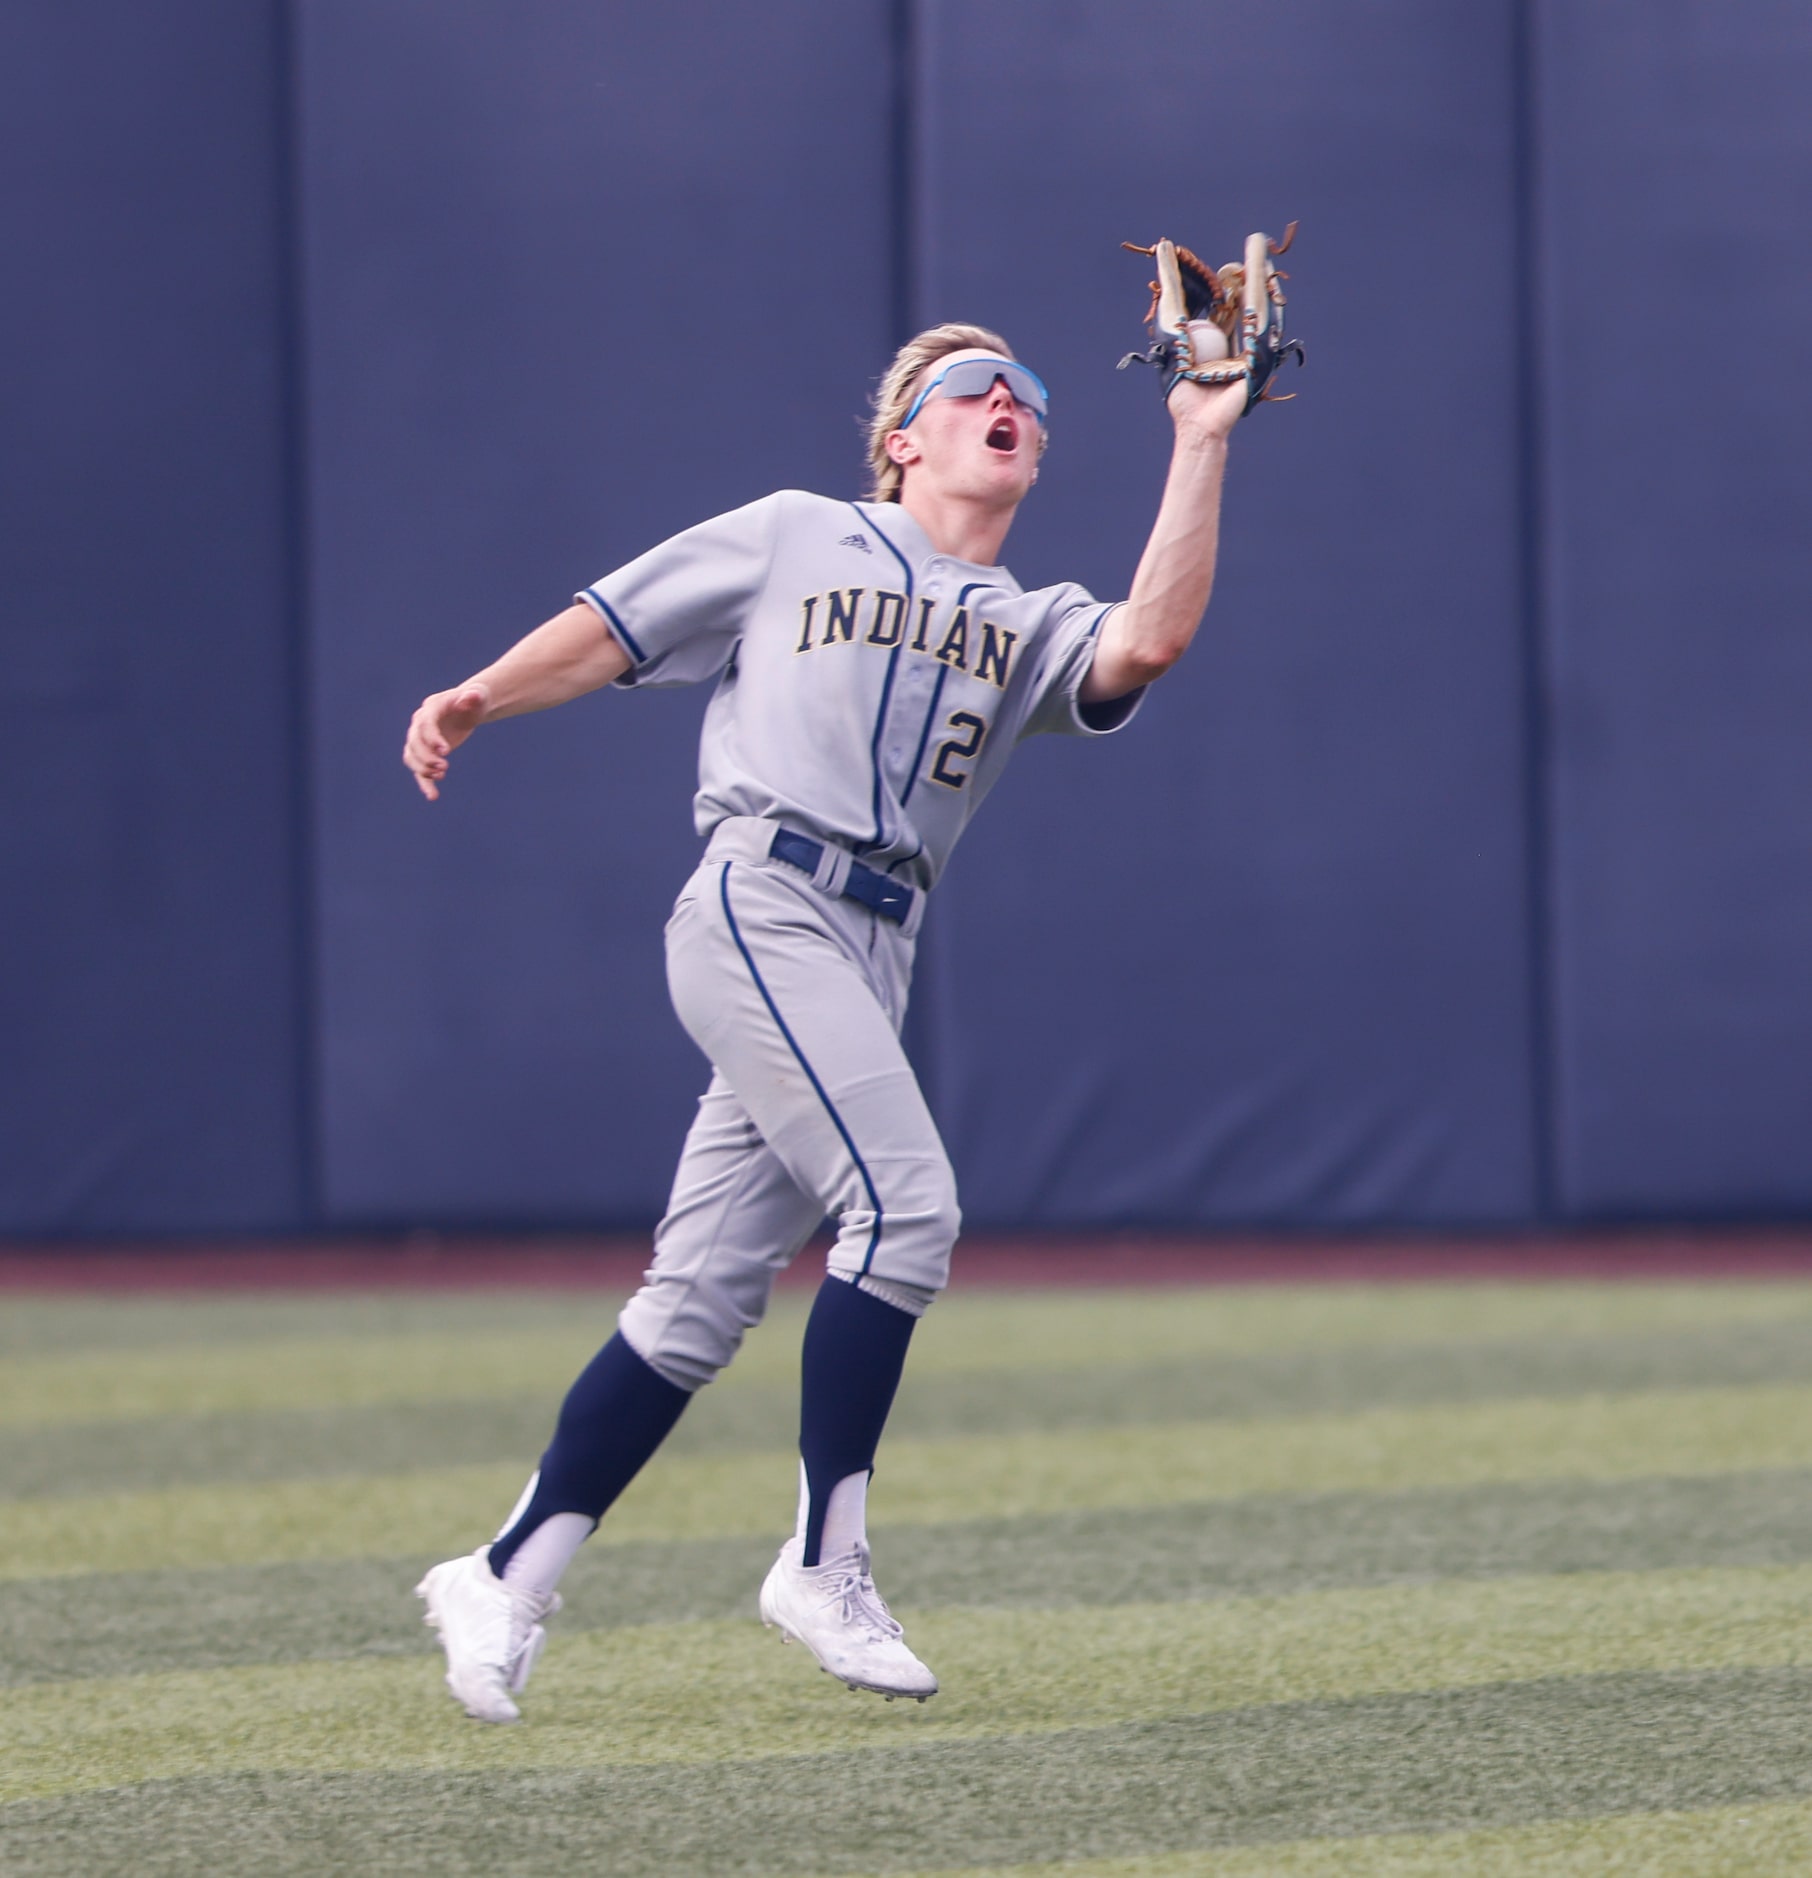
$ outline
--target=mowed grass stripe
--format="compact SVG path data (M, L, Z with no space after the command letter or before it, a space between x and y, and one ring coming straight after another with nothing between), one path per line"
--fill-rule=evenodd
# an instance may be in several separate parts
M1812 1389L1758 1388L1496 1403L1284 1420L972 1437L947 1441L889 1441L870 1504L876 1525L912 1525L1096 1508L1154 1506L1290 1491L1396 1490L1536 1479L1612 1479L1812 1466ZM0 1577L461 1551L482 1540L507 1513L525 1477L522 1465L503 1465L402 1474L11 1503L0 1531ZM790 1450L660 1457L604 1521L600 1543L786 1532L796 1494L797 1462Z
M1812 1563L1812 1472L1610 1482L1540 1482L1399 1494L1285 1495L1191 1505L889 1529L880 1545L880 1575L895 1600L909 1607L1040 1608L1270 1594L1454 1578ZM0 1681L8 1684L362 1655L428 1655L438 1646L415 1622L409 1591L431 1556L16 1581L0 1588ZM567 1576L559 1634L681 1620L747 1618L775 1547L772 1534L753 1538L587 1546Z
M1725 1325L1812 1322L1812 1285L1760 1282L1736 1286L1479 1286L1279 1288L1158 1292L958 1293L940 1302L914 1337L913 1377L981 1371L1108 1368L1209 1356L1231 1357L1381 1345L1657 1334ZM271 1336L256 1336L241 1303L234 1316L247 1341L120 1349L105 1334L120 1305L95 1302L96 1334L110 1345L92 1352L10 1356L0 1367L0 1427L100 1421L164 1414L231 1413L558 1393L614 1325L615 1300L591 1299L541 1328L411 1332L396 1300L346 1300L344 1334L290 1339L275 1334L284 1305L270 1306ZM792 1382L806 1299L784 1297L739 1357L729 1381Z
M1210 1868L1215 1878L1450 1878L1457 1872L1516 1872L1528 1878L1612 1878L1669 1873L1797 1873L1812 1867L1812 1804L1788 1802L1709 1808L1702 1811L1550 1821L1530 1826L1474 1831L1346 1837L1216 1849L1207 1867L1202 1849L1150 1856L939 1869L900 1874L898 1878L1200 1878Z
M609 1323L496 1334L251 1341L241 1345L10 1359L0 1366L0 1427L20 1429L60 1422L98 1423L162 1415L220 1414L327 1407L358 1408L385 1404L522 1395L540 1387L560 1392L609 1332Z
M1812 1568L1594 1575L1401 1587L1195 1604L1004 1612L918 1612L909 1633L946 1685L932 1706L857 1701L751 1621L659 1626L562 1638L536 1673L530 1728L473 1729L441 1689L436 1666L426 1661L347 1662L169 1674L17 1689L0 1708L0 1801L136 1782L242 1770L522 1769L732 1760L870 1749L902 1740L984 1739L1166 1719L1234 1709L1593 1674L1812 1666Z
M1802 1670L1740 1670L1692 1674L1577 1677L1198 1714L1166 1721L981 1740L920 1741L803 1756L644 1766L211 1776L24 1803L0 1814L9 1878L67 1871L73 1852L85 1877L221 1870L313 1875L357 1871L525 1875L608 1869L614 1877L865 1871L1182 1852L1235 1845L1472 1828L1806 1798L1812 1782L1804 1722L1812 1674ZM465 1728L508 1753L513 1736Z
M1120 1362L1162 1352L1148 1320L1162 1318L1194 1348L1228 1352L1344 1346L1355 1342L1651 1332L1812 1313L1812 1281L1783 1277L1746 1278L1730 1283L1598 1281L1285 1284L1151 1288L966 1288L959 1249L957 1285L920 1333L969 1367L1021 1352L1033 1363L1049 1359L1051 1340L1080 1334L1081 1348L1105 1341ZM262 1340L560 1332L577 1323L611 1328L624 1292L604 1287L582 1290L191 1292L174 1295L9 1296L0 1323L0 1356L183 1347ZM797 1332L809 1307L808 1291L777 1295L767 1323Z
M363 1337L490 1336L506 1332L557 1333L583 1323L611 1326L629 1287L602 1285L596 1287L451 1290L361 1289L356 1286L301 1291L208 1289L137 1293L7 1293L0 1314L0 1358L181 1349L199 1357L209 1345Z
M909 1371L889 1426L892 1439L1360 1411L1381 1407L1670 1388L1812 1383L1812 1322L1716 1326L1686 1335L1558 1338L1510 1343L1399 1344L1064 1370ZM0 1447L0 1497L67 1495L196 1483L387 1472L508 1460L526 1466L549 1438L560 1390L525 1395L13 1427ZM790 1445L798 1419L797 1387L738 1378L700 1394L670 1440L670 1454L743 1451Z

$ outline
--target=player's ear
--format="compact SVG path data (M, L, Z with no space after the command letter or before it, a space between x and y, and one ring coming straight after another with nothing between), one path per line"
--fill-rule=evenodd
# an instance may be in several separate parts
M904 467L917 460L920 454L916 441L906 431L896 430L889 433L884 440L884 448L889 459L896 464Z

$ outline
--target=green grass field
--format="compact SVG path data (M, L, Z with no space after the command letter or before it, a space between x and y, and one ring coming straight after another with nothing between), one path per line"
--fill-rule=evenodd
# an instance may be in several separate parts
M798 1297L787 1298L580 1557L518 1728L483 1728L452 1704L410 1588L424 1565L485 1539L520 1489L569 1377L610 1328L615 1301L595 1293L7 1298L0 1328L0 1873L53 1874L731 1874L1245 1875L1803 1873L1812 1868L1812 1284L1503 1285L954 1293L924 1321L871 1497L878 1578L944 1691L924 1708L850 1694L754 1621L754 1590L792 1518Z

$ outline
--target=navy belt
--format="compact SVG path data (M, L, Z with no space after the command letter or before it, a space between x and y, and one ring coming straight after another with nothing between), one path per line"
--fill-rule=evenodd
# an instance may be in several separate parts
M840 896L857 901L878 915L900 925L906 920L913 905L914 889L852 859ZM775 830L768 854L815 876L824 857L825 845L781 826Z

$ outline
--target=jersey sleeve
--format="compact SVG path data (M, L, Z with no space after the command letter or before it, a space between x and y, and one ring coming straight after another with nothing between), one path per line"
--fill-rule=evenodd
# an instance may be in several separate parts
M766 582L772 559L780 496L770 496L684 530L578 592L574 600L591 606L601 615L634 663L617 682L625 686L677 686L709 680L721 673L732 658L747 619Z
M1080 586L1071 584L1047 590L1048 604L1035 645L1036 659L1029 673L1029 697L1020 737L1046 734L1103 735L1122 728L1136 714L1144 697L1145 687L1105 703L1084 703L1079 692L1090 670L1102 625L1119 602L1101 603Z

